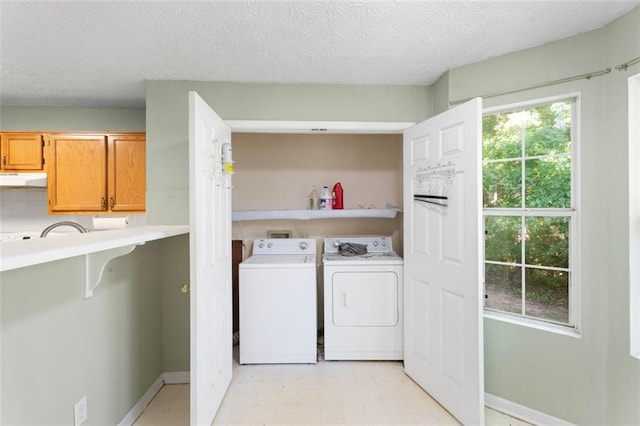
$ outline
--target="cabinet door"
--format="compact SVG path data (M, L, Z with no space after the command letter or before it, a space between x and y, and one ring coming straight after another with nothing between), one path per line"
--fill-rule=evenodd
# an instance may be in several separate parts
M108 136L109 168L108 172L109 180L109 209L114 212L125 211L144 211L146 203L146 140L144 134L123 134Z
M49 136L47 147L48 201L50 212L101 212L107 210L107 143L105 135L89 135L53 134Z
M2 155L1 168L4 170L18 171L23 170L27 171L43 169L43 148L42 135L39 133L22 133L2 133L1 138L1 151Z

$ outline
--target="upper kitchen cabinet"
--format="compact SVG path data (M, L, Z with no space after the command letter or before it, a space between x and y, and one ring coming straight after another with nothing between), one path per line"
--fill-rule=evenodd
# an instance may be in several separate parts
M58 213L103 212L107 210L107 140L106 135L50 134L45 148L48 183L48 207L50 213Z
M43 135L40 133L34 133L15 132L11 133L4 133L0 134L0 148L1 158L0 169L6 171L38 171L43 169Z
M120 134L108 136L108 179L109 209L114 212L127 211L144 211L146 202L146 138L144 133L137 134Z
M48 179L48 201L49 213L56 214L80 213L141 212L145 210L146 172L145 133L93 134L84 134L66 133L49 135L45 148Z

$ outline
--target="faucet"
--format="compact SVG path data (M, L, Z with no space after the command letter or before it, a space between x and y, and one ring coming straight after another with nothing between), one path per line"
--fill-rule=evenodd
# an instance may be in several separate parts
M44 229L40 235L40 239L46 237L49 232L54 229L61 226L71 226L75 228L81 233L86 233L89 231L81 225L75 222L69 221L60 221L62 222L57 222L48 226Z

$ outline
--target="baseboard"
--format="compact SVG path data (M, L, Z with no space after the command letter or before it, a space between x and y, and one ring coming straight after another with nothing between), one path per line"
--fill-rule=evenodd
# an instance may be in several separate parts
M485 406L518 419L520 419L535 425L544 426L550 425L557 426L575 426L574 424L539 411L530 408L505 399L485 392Z
M142 413L146 407L160 390L164 384L182 384L190 382L190 374L189 370L184 372L166 372L161 374L119 423L118 426L131 426Z
M177 372L166 372L161 375L163 379L165 384L183 384L190 383L190 371L179 371Z

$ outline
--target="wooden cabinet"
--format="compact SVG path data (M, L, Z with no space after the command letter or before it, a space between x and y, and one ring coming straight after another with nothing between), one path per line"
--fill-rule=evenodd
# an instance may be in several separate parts
M146 140L144 134L119 134L108 136L108 181L109 209L114 212L127 211L144 211L146 202Z
M43 160L43 147L44 143L43 135L39 133L16 132L8 133L3 132L0 136L0 169L4 171L36 171L43 170L44 161Z
M48 179L48 202L49 214L84 213L141 212L145 210L146 172L145 133L90 134L62 133L58 134L48 134L45 148Z

